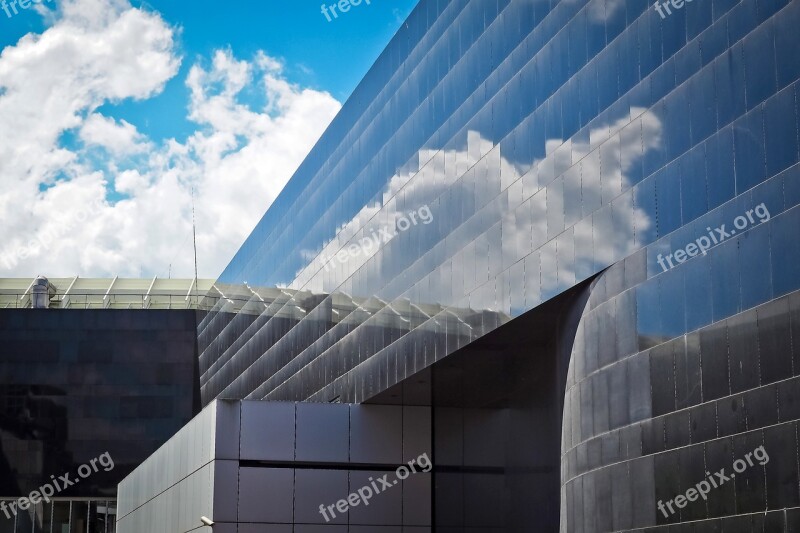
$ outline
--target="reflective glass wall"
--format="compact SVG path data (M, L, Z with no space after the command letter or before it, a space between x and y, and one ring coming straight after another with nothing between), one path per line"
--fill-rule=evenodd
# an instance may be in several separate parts
M200 327L202 398L233 397L361 401L461 347L462 337L450 335L456 317L468 317L470 341L648 245L678 241L696 225L730 221L726 209L753 209L775 176L798 161L796 94L800 67L797 5L783 0L707 0L694 2L664 18L647 3L603 0L549 2L521 0L424 0L416 8L225 271L207 304L212 310ZM266 303L257 296L261 287L281 287L285 294ZM784 209L796 204L792 181ZM433 314L415 311L421 305L434 306Z

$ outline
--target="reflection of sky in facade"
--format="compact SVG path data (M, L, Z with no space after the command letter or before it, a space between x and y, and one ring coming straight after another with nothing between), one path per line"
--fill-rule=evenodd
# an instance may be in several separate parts
M486 310L505 321L537 306L646 246L647 274L653 276L651 253L670 249L672 242L689 242L696 226L717 226L733 218L724 210L735 196L756 187L781 160L763 148L771 130L762 123L784 104L764 89L776 89L776 79L743 76L745 72L781 72L769 38L753 39L749 53L727 52L728 34L703 30L711 24L711 4L692 4L698 19L688 26L686 9L663 22L647 4L575 0L559 2L483 2L421 3L345 106L223 274L217 284L234 301L254 297L246 287L281 287L289 294L247 311L275 316L288 310L301 327L287 335L298 341L291 353L308 353L307 362L347 349L335 343L366 341L370 326L387 321L408 334L399 350L412 349L417 329L441 333L437 319L452 311L462 318ZM207 338L212 347L203 359L222 367L245 351L245 372L269 374L275 350L252 347L268 335L288 333L267 320L225 327L225 339ZM395 234L377 250L363 249L341 261L329 258L387 227ZM434 222L394 233L396 217L429 205ZM394 312L416 314L411 306L427 309L430 319L401 325ZM497 326L485 323L469 333L473 340ZM380 351L397 340L384 339L368 349ZM340 376L353 367L325 370ZM328 317L330 307L348 316ZM313 345L319 335L335 339ZM334 331L343 321L348 330ZM380 357L372 350L363 358ZM770 213L783 209L769 204Z
M234 381L228 392L253 389L248 376L230 374L233 360L249 374L273 374L266 366L285 345L282 340L263 352L258 338L284 336L272 317L288 317L306 324L328 324L326 337L345 340L341 331L379 325L397 331L443 332L454 321L469 340L492 330L491 321L472 328L461 327L473 312L495 313L501 323L536 306L642 246L641 236L653 228L652 213L637 205L633 186L642 180L648 155L662 150L663 124L659 114L647 110L648 102L628 97L606 110L621 87L608 66L617 59L615 50L600 51L599 33L605 43L608 20L624 21L626 13L600 2L559 4L555 10L575 13L574 23L585 33L574 40L586 51L566 55L555 24L537 24L537 18L551 8L543 3L513 2L494 8L482 3L452 3L447 6L418 8L359 87L216 284L227 297L216 300L215 309L262 316L250 325L224 327L226 334L200 343L211 343L201 360L202 372L215 392L224 381ZM364 249L342 261L330 259L361 239L388 228L394 236L375 250ZM397 217L429 205L434 222L395 232ZM322 348L304 347L311 337L300 342L298 359L311 361ZM405 32L429 25L412 51ZM261 301L263 287L283 287L287 292ZM472 28L478 20L487 27L459 37L460 28ZM531 27L518 34L510 28L520 22ZM444 9L438 17L425 17L426 9ZM213 332L213 314L200 329ZM404 67L396 67L391 57L404 56ZM260 386L254 394L261 397L270 387ZM559 69L562 57L574 64ZM294 332L287 337L306 337L308 333ZM576 83L563 85L570 74Z
M369 262L384 260L381 255L392 251L360 248L357 255L348 255L346 261L330 261L336 254L362 238L389 227L395 237L401 234L394 229L394 221L409 211L429 203L433 205L434 218L448 215L444 209L436 209L444 194L460 198L475 195L474 182L463 176L451 185L436 177L446 177L446 161L465 161L465 167L474 168L482 159L495 168L485 174L487 191L503 189L502 176L522 176L525 170L549 164L564 166L570 163L551 161L558 157L582 161L580 179L557 181L554 185L540 190L520 208L509 212L509 205L500 201L489 202L474 216L500 222L504 257L521 258L548 239L547 209L564 211L564 201L582 204L584 214L589 206L607 203L612 194L629 189L631 184L626 174L633 163L640 163L642 149L657 148L661 141L661 123L655 115L642 109L632 109L641 120L642 137L627 138L623 144L617 137L608 142L613 146L611 171L603 175L603 183L598 179L601 174L600 149L592 150L591 142L575 141L567 153L556 151L565 141L558 139L547 140L548 156L525 165L505 160L499 145L495 147L476 132L468 132L468 145L475 148L452 152L428 150L420 151L419 160L427 162L416 175L394 175L378 202L363 207L353 219L340 227L335 238L316 251L303 251L311 260L288 286L294 289L322 293L335 292L337 279L346 279L361 268L373 275L367 286L379 286L382 280L379 273L369 268ZM600 268L635 251L634 231L647 231L652 223L647 213L633 205L633 197L628 195L617 205L622 216L614 219L612 225L593 227L584 225L575 229L575 264L583 263L589 268ZM590 131L589 139L619 132L629 121L627 117ZM430 302L446 303L449 289L432 283L427 294ZM558 287L558 273L554 270L541 272L542 290L551 291ZM458 254L476 245L474 239L455 252L452 269L465 268L465 261L458 261ZM557 264L556 248L544 246L542 263ZM471 304L475 309L493 309L496 303L488 302ZM405 210L398 210L396 198L405 193ZM567 279L577 279L575 266L562 274ZM428 231L423 224L408 231ZM463 274L453 273L451 279L465 279ZM471 154L485 154L480 160L471 158ZM333 276L324 275L332 269L337 269ZM419 177L419 185L410 182Z
M539 268L541 293L556 294L560 278L571 285L636 250L635 233L647 231L653 223L645 211L634 206L633 195L625 195L614 205L619 215L608 224L574 226L579 217L591 212L631 186L627 173L633 164L640 164L642 149L657 148L661 141L661 123L653 113L635 107L631 112L638 120L641 135L620 140L619 131L630 122L627 116L591 130L584 141L547 140L546 157L526 163L509 161L500 153L501 145L494 145L477 132L469 131L464 149L448 151L423 150L417 155L421 167L418 172L394 175L376 201L365 206L349 221L338 228L335 237L318 250L300 250L308 263L285 288L290 290L264 299L265 289L246 284L247 289L231 288L244 305L240 308L234 305L228 308L251 314L281 315L302 320L308 311L297 302L311 295L336 293L342 279L349 279L357 272L367 273L366 282L369 287L379 287L386 281L377 269L369 267L387 260L386 256L403 252L393 250L393 240L405 233L396 230L395 221L409 212L430 204L434 220L430 231L441 231L437 217L448 217L448 211L442 207L442 198L448 196L457 204L467 200L477 206L481 199L476 189L475 168L482 160L487 166L485 191L509 190L522 197L525 179L541 167L570 167L570 160L580 162L572 179L557 180L547 187L541 188L524 203L511 206L506 198L489 202L464 223L464 227L486 226L486 221L500 225L503 263L516 262L538 247L540 265L559 265L557 246L544 246L546 241L553 241L553 230L548 228L548 210L564 211L569 218L560 224L568 232L574 232L574 260L560 270ZM480 245L481 234L463 232L461 247L452 251L447 265L451 277L428 285L425 295L416 300L404 293L390 310L395 314L399 308L412 315L411 303L431 306L429 318L453 303L454 287L448 285L449 280L475 279L476 260L473 256ZM341 261L335 259L337 253L364 238L388 229L393 239L373 249L358 246L358 254L349 254ZM497 305L494 295L478 291L468 302L471 309L496 311L510 315L521 310ZM352 295L375 312L388 303L379 292ZM469 169L452 183L446 182L448 160ZM344 292L346 303L337 306L347 314L359 306ZM427 254L435 254L438 248L453 250L453 245L442 238ZM429 232L428 224L415 224L407 232ZM596 144L609 137L603 157ZM516 190L508 185L509 176L516 178ZM397 209L398 199L402 195L405 209ZM565 209L565 202L573 204L573 213ZM603 162L608 169L600 178ZM569 151L557 150L564 146L570 147ZM517 280L523 287L526 280Z
M486 42L466 46L447 72L433 72L454 31L478 15L488 17L486 34L501 35L515 15L531 24L532 3L510 3L497 12L469 5L448 7L434 24L445 32L440 41L432 30L409 55L407 69L388 70L385 59L379 62L301 168L293 181L221 277L221 283L284 287L320 295L339 291L361 298L395 299L503 311L512 314L531 308L636 249L636 237L653 226L645 209L634 205L634 194L616 198L640 180L647 152L661 149L663 125L658 114L638 105L632 96L602 112L603 85L617 85L616 73L599 68L614 59L612 51L603 50L589 63L593 31L605 34L608 24L625 24L624 2L567 3L558 9L577 12L572 24L589 31L576 42L587 51L564 55L550 25L540 25L519 41L509 39L487 59ZM429 204L435 221L398 234L378 250L363 250L344 261L329 260L352 243L395 225L396 217ZM516 287L529 286L522 303L474 290L505 271ZM576 83L564 87L552 62L563 56L569 59ZM390 45L384 57L403 46L400 39ZM591 214L614 201L613 207L592 218ZM444 94L454 103L436 102ZM359 92L371 90L372 102ZM535 268L538 275L518 272ZM537 257L520 262L538 250Z

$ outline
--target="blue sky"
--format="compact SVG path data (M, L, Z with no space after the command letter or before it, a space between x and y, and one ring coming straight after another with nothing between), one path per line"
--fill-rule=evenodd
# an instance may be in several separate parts
M225 3L208 0L194 0L190 11L179 1L138 2L162 14L166 20L182 27L181 41L187 56L196 55L206 57L215 49L228 46L238 55L248 57L260 49L286 61L286 78L302 85L326 91L341 102L345 101L416 4L418 0L375 0L369 5L362 4L329 23L321 12L320 0L249 0ZM184 92L178 79L167 85L163 98L153 102L148 114L156 117L168 111L170 106L179 105ZM155 136L177 134L178 124L148 119L149 127L141 127ZM120 116L132 116L134 106L126 105L119 108ZM182 76L189 65L184 63Z
M326 91L340 102L345 101L419 0L374 0L368 5L363 3L329 22L321 11L321 4L331 5L334 1L306 0L246 0L231 2L193 0L189 9L186 3L175 0L134 1L130 3L136 7L157 12L170 24L181 29L177 39L185 59L206 58L216 49L229 48L239 57L249 57L260 49L285 61L287 79L300 85ZM139 130L155 139L184 138L193 128L185 122L185 113L175 111L185 107L187 95L183 82L192 62L184 60L180 73L167 84L162 94L144 102L126 101L104 107L103 111L137 126ZM35 11L29 9L9 18L0 10L0 48L15 44L27 32L41 33L46 27L45 22Z
M198 255L201 277L217 277L413 8L418 0L375 0L355 6L330 22L322 12L320 0L214 2L202 0L187 3L170 0L45 0L9 18L0 9L0 229L0 276L30 276L41 272L51 276L110 276L149 277L154 275L193 276L190 241L193 197L197 214Z

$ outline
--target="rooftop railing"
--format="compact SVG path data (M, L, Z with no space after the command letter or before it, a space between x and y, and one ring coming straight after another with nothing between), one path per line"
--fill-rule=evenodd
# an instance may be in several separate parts
M95 279L74 277L68 278L51 279L51 287L49 309L194 309L198 308L205 294L212 285L213 280L200 280L195 284L195 280L167 279ZM24 279L0 279L0 309L9 308L31 308L31 283L26 288Z

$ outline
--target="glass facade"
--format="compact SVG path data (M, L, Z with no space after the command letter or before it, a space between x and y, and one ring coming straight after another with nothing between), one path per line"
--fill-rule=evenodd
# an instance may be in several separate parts
M83 524L76 531L88 531L87 523L98 524L97 513L106 514L106 500L116 500L116 484L192 418L199 409L196 362L196 310L110 310L0 309L0 500L20 498L66 474L80 482L62 486L55 496L62 501L21 511L15 517L0 512L0 531L20 531L31 532L48 531L53 519L65 524ZM80 468L94 460L97 467L85 478ZM52 531L65 531L59 524Z
M515 323L586 280L589 302L580 312L561 393L559 528L563 531L617 531L694 521L694 531L796 530L799 519L788 509L799 506L794 376L798 375L799 304L800 154L800 2L783 0L677 0L667 14L639 0L422 0L224 272L205 302L209 311L198 327L202 402L220 398L368 402L506 326ZM772 461L750 466L732 481L686 505L686 491L761 445Z

